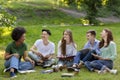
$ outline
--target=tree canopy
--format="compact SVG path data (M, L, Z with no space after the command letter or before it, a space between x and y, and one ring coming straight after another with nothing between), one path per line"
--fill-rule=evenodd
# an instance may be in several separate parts
M98 25L99 23L99 21L95 19L98 17L99 10L101 10L101 8L105 8L111 11L112 11L113 15L120 15L120 0L58 0L59 2L59 3L63 4L67 4L68 6L77 7L75 8L80 8L80 7L84 8L84 10L86 13L87 14L85 18L86 19L89 21L89 24L94 25Z

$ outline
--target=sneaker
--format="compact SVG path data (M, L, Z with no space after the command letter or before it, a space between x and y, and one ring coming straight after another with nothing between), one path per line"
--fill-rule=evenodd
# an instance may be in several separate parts
M4 73L7 72L7 69L4 69L3 71Z
M102 71L98 71L98 74L105 74L106 72L106 70Z
M14 72L10 72L10 77L13 78L17 77L15 73Z
M99 72L98 70L98 74L102 74L106 73L106 68L108 67L104 66L103 66Z
M74 65L71 67L76 68L79 66L77 64L72 64Z
M113 74L117 74L117 70L110 70L110 73Z
M51 66L55 64L56 63L44 63L43 68L51 67Z
M59 69L58 65L54 65L52 66L53 72L58 72L59 70Z
M80 69L72 67L68 67L67 70L69 72L74 72L72 71L79 72L80 70Z
M37 61L35 65L38 66L43 66L43 63L38 62Z
M59 70L61 71L65 68L63 66L59 66Z
M84 61L81 61L78 66L78 68L81 68L84 63L82 62Z

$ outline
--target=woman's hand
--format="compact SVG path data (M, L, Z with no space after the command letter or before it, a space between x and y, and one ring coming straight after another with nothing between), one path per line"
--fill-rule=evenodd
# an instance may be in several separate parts
M15 53L11 55L14 56L18 58L21 56L17 53Z
M104 60L105 59L100 56L95 54L92 54L94 57L100 60Z

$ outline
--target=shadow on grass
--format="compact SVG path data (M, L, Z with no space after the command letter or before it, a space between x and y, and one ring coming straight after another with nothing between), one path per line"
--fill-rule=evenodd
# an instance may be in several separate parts
M28 2L24 2L20 3L17 2L10 4L14 7L8 7L7 10L12 14L17 17L17 23L20 24L24 25L28 25L30 24L26 24L26 22L31 23L31 25L42 24L63 24L61 23L65 24L63 23L74 24L74 23L78 24L80 23L80 19L74 18L69 15L68 15L65 13L53 7L53 5L47 3L41 4L43 3ZM45 6L47 7L44 7Z

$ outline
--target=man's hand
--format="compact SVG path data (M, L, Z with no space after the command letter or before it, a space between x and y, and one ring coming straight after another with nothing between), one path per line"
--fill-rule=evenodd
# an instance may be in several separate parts
M34 65L35 65L35 62L32 60L29 61Z
M40 52L36 52L36 56L37 55L43 58L43 56Z
M47 60L50 59L51 56L49 55L47 55L43 58Z

